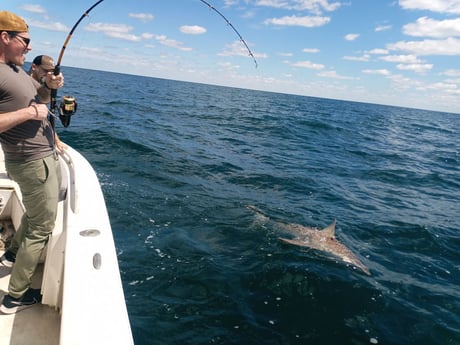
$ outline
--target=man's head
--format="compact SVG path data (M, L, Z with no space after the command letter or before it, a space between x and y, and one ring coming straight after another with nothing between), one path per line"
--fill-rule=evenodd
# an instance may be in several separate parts
M40 79L48 73L54 71L55 65L53 60L50 56L44 55L40 55L35 57L31 66L30 73L30 74L35 80L40 81Z
M31 50L30 43L30 38L28 26L23 19L15 14L8 11L0 11L0 60L7 63L11 63L17 65L23 65L25 58L25 54Z

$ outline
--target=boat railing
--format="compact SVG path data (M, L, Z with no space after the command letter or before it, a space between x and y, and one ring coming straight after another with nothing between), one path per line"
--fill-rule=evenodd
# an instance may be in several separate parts
M59 205L58 211L63 224L57 224L49 243L48 255L46 262L52 277L50 299L44 291L43 300L59 307L61 311L61 344L73 343L86 345L107 343L128 345L133 343L112 231L103 193L95 171L89 163L80 153L69 147L67 151L60 155L64 166L64 174L68 185L64 184L66 197ZM56 263L55 259L63 264Z

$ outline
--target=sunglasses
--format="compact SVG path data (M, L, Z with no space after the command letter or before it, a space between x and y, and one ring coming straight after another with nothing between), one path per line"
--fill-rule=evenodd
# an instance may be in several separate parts
M46 69L39 65L38 66L39 68L45 72L49 73L50 72L54 72L54 69Z
M24 37L14 32L9 32L9 35L14 38L19 38L21 41L25 46L25 48L28 48L29 45L31 40L30 38Z

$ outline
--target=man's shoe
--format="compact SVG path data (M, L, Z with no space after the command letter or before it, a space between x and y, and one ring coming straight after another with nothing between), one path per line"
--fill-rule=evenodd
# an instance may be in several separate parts
M23 296L19 298L14 298L9 295L5 295L2 302L0 306L0 311L5 314L13 314L30 307L41 302L41 293L40 289L33 289L29 288Z
M16 259L16 255L10 251L6 251L0 258L0 263L5 266L11 268L15 262Z

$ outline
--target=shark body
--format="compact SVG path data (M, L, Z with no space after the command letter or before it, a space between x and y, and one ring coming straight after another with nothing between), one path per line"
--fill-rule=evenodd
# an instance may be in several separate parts
M278 239L284 243L316 250L327 253L340 260L355 267L365 274L370 275L370 271L353 252L335 238L335 227L336 221L334 220L328 227L321 229L309 227L298 224L290 224L273 221L276 226L285 232L293 236L292 240L281 237ZM247 207L254 211L259 220L264 221L270 220L263 212L254 206L251 205Z

